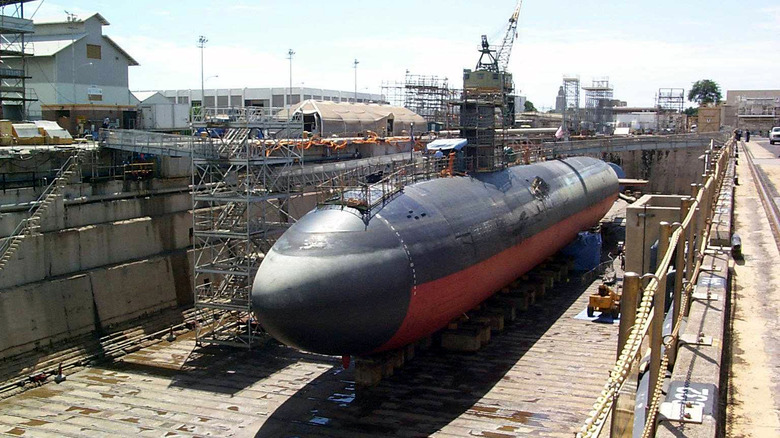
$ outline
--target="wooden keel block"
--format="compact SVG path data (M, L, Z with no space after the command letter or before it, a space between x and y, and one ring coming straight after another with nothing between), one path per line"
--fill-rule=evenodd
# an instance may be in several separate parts
M376 386L381 380L383 376L383 365L374 360L370 359L355 358L355 384L362 387L369 387Z

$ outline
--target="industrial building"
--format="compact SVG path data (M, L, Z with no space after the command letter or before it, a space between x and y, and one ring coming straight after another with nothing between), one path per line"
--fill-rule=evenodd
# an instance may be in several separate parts
M27 37L27 48L32 54L24 59L18 56L5 61L15 68L22 68L25 62L28 78L25 85L33 90L36 100L29 103L26 113L28 118L54 120L74 134L93 131L106 118L110 118L112 126L126 128L135 128L136 106L132 101L128 86L128 67L139 65L137 61L108 36L103 34L103 27L111 24L100 14L96 13L83 20L71 15L67 21L35 23L34 33Z
M176 103L175 99L163 96L160 92L151 91L149 92L132 92L132 97L139 110L137 125L137 129L152 131L168 132L179 131L184 131L190 129L190 107L188 104Z
M721 114L722 124L733 128L765 133L773 127L780 126L780 90L726 90L726 102L721 107Z
M367 103L385 103L384 95L379 94L304 87L274 87L270 88L208 88L203 91L195 89L159 90L146 90L150 91L158 91L165 97L174 99L177 104L186 104L192 107L198 107L202 105L206 107L232 108L257 107L279 110L284 109L289 105L295 105L305 100L315 100L336 102ZM205 93L205 103L201 96Z

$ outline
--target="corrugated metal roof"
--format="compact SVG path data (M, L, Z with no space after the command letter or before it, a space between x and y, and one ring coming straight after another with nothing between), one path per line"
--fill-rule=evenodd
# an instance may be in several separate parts
M52 56L64 49L70 46L73 41L79 41L87 35L85 34L78 35L74 35L73 39L69 36L65 39L35 40L31 41L33 49L33 56Z
M37 38L33 37L30 41L34 52L33 56L52 56L64 49L69 47L72 42L81 40L87 35L82 33L74 35L47 35ZM119 52L128 59L130 66L136 66L140 64L133 58L113 40L105 34L101 36Z
M94 13L85 19L77 19L76 23L80 23L88 20L94 17L98 19L99 22L103 25L111 25L100 13ZM36 21L35 24L36 26L41 25L50 25L65 24L69 24L72 22L66 21L54 20L56 21Z
M160 92L154 91L131 91L132 95L137 98L140 102L143 102L152 96L159 93Z

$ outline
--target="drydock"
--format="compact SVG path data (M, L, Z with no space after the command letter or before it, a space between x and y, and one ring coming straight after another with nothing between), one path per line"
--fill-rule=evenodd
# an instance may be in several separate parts
M0 376L0 437L182 436L289 437L702 437L780 435L777 339L778 290L774 266L780 244L776 138L762 136L780 121L780 90L729 90L724 101L714 80L696 81L686 97L701 107L683 110L686 94L682 88L658 88L653 107L632 107L617 97L607 76L582 85L578 75L564 75L553 109L537 110L516 85L509 65L523 2L518 0L498 39L482 34L475 68L462 70L462 82L407 72L403 83L382 82L382 94L368 93L355 58L353 92L294 86L292 48L288 50L289 88L206 88L213 50L222 68L251 66L221 43L207 49L208 37L199 34L200 90L129 91L128 69L140 64L103 31L111 23L99 12L83 19L67 11L67 21L34 23L24 0L0 2ZM539 59L523 59L523 81L546 53L532 50ZM323 58L313 66L317 76L330 77ZM318 52L331 54L327 37L316 40ZM426 57L455 54L426 46ZM222 8L219 19L229 20L234 8ZM248 36L257 30L234 22ZM460 4L437 10L442 17Z
M112 364L89 367L68 375L66 383L33 389L0 403L0 432L13 436L221 436L331 436L358 437L387 436L571 436L591 407L605 370L614 359L617 334L617 324L595 324L573 318L585 307L589 290L562 284L541 297L479 352L472 354L455 354L435 348L419 352L375 387L364 389L356 388L354 366L344 371L339 358L308 354L271 342L253 351L195 347L193 332L179 336L174 342L164 341L127 355ZM595 379L577 379L588 374Z
M630 339L628 331L621 336L621 321L608 316L588 318L586 310L605 280L628 288L619 260L607 258L595 271L574 272L571 258L557 254L436 334L399 350L354 358L345 370L342 358L301 352L257 332L250 350L212 341L210 328L240 329L246 321L227 322L213 317L216 305L197 309L186 303L157 301L153 308L128 309L128 318L97 300L95 317L108 316L101 339L83 335L69 342L56 341L68 332L47 334L51 347L16 346L27 351L3 361L5 398L0 404L0 433L9 436L96 436L109 435L178 436L570 436L575 433L586 434L606 388L616 388L606 380L614 371L617 346ZM693 184L697 198L731 202L730 196L716 196L718 187L730 180L732 140L717 148L707 138L672 137L636 141L571 144L569 153L622 156L624 167L631 171L633 158L646 163L648 145L654 144L655 166L644 170L667 178L661 184L676 184L678 192L690 187L687 164L703 151L712 156L712 170L702 186ZM693 198L654 195L617 201L602 221L602 228L625 238L612 236L610 245L626 239L626 270L642 271L643 256L636 254L643 245L630 245L638 231L665 233L662 219L677 220L684 214L674 204L689 209ZM694 265L708 264L698 283L681 289L694 316L698 303L690 293L716 290L727 283L704 278L708 276L723 278L722 252L708 250L704 259L692 258ZM706 238L718 245L730 235L729 205L697 209L703 213L694 222L705 228L704 215L718 215ZM192 257L186 243L168 242L183 249L158 253L164 265L180 257ZM635 215L650 210L662 225L636 227ZM634 294L639 310L634 317L652 327L643 306L652 296ZM88 276L104 268L119 275L126 266L143 269L134 263L88 268ZM102 153L121 154L138 144L112 144L109 140ZM393 159L365 159L359 166L392 166ZM171 213L158 206L150 227ZM54 208L86 208L88 198ZM157 196L178 199L178 191L169 186ZM129 306L150 304L149 296L127 300ZM647 372L629 364L628 375L649 377ZM645 420L640 414L637 420L619 416L612 426ZM335 164L318 168L320 172L344 172ZM652 350L642 347L631 355L648 357ZM428 172L428 165L424 159L413 167ZM404 175L412 184L415 176L404 166ZM605 252L617 253L617 247L604 245ZM2 297L13 298L17 292L10 289ZM720 373L706 372L710 383ZM288 211L301 211L293 201ZM49 283L28 283L27 289ZM91 294L105 294L95 285ZM134 183L125 185L125 190L136 190ZM701 228L685 238L700 236ZM600 430L610 423L601 418ZM182 171L168 165L166 172ZM121 220L113 226L129 226ZM25 258L10 263L25 263Z

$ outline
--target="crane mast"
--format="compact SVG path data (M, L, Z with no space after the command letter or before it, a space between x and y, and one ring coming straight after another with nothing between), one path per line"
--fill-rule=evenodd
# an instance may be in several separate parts
M507 71L508 63L515 37L522 0L519 0L513 13L509 19L509 24L502 43L497 49L491 48L486 35L482 35L480 57L475 70L463 69L463 93L460 103L460 119L459 128L461 137L467 139L467 146L463 148L462 152L471 164L469 171L490 172L505 165L504 149L507 130L515 123L515 100L512 74Z
M514 41L517 35L518 18L522 6L523 0L519 0L513 13L509 19L509 24L502 43L497 50L497 55L496 55L499 71L506 71L511 53Z

